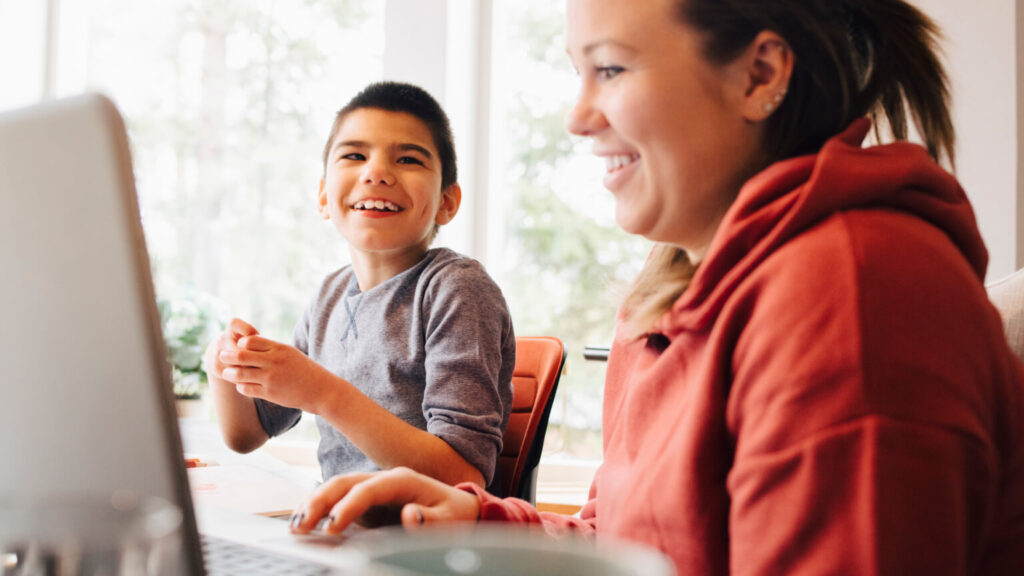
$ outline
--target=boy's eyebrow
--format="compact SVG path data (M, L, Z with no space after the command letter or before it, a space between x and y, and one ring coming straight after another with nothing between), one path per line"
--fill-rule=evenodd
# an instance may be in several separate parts
M429 159L433 159L433 154L426 148L422 146L412 143L403 143L396 146L400 150L405 150L418 151Z
M406 151L416 151L424 155L429 159L433 159L433 155L428 148L413 143L400 143L394 146L399 150ZM337 141L332 149L332 152L337 149L343 147L366 148L371 146L370 142L359 140Z

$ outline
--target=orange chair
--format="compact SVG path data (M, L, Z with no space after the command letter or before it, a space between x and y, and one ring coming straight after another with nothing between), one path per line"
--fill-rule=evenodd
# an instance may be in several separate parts
M506 431L503 437L503 447L498 461L495 479L490 488L493 494L503 497L514 496L535 504L536 476L549 416L566 357L566 348L560 339L552 337L517 337L516 342L516 359L513 377L514 394L512 411Z

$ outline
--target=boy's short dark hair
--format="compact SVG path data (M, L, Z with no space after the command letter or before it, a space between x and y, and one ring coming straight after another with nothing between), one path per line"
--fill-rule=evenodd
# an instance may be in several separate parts
M448 117L438 102L426 90L411 84L392 81L383 81L369 84L337 112L333 125L323 152L323 160L325 172L331 146L336 134L347 115L356 110L368 108L407 113L417 118L425 124L431 134L440 157L442 180L442 190L457 182L457 172L454 140Z

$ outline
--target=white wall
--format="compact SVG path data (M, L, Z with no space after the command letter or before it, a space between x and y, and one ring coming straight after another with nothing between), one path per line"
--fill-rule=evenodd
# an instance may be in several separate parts
M446 0L387 0L385 12L385 24L387 41L383 61L383 68L386 79L408 82L423 87L443 104L445 97L445 81L446 55L445 34L447 21Z
M959 141L957 148L957 174L975 208L977 218L990 255L987 281L999 278L1024 265L1024 224L1022 220L1021 179L1018 172L1021 154L1020 140L1024 135L1017 106L1021 92L1018 67L1019 53L1017 38L1024 29L1017 23L1020 16L1013 0L912 0L915 4L937 21L944 30L946 59L952 86L954 121Z
M486 196L489 158L487 152L490 58L491 0L386 0L385 25L388 40L383 60L383 72L386 79L409 82L423 87L441 103L450 117L458 158L459 180L463 193L458 217L441 229L438 243L482 260L486 260L486 217L488 204Z

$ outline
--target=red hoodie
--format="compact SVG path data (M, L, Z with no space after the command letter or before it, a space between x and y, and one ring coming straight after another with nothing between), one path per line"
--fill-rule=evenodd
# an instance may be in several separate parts
M638 540L660 548L673 559L680 574L1024 574L1024 369L1008 349L998 314L989 302L982 282L988 259L968 201L955 179L935 164L921 147L906 143L860 148L870 124L864 119L827 143L819 154L780 162L747 182L725 218L691 284L646 340L617 336L609 359L604 404L604 460L579 519L543 513L516 499L499 500L470 485L461 486L482 496L482 519L545 523L552 533L569 528Z

